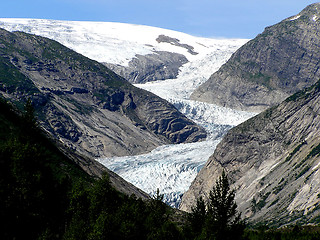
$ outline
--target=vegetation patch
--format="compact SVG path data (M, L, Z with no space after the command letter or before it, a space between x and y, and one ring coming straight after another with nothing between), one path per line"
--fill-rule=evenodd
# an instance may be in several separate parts
M282 179L279 183L278 186L274 187L273 189L273 193L276 194L277 194L287 185L288 181L289 180L285 180L285 182L283 178Z
M245 239L254 240L268 240L266 239L275 240L279 239L288 240L293 240L320 239L320 227L318 226L303 226L296 225L292 226L289 226L281 228L271 228L263 226L253 229L247 229L245 232Z
M306 144L306 142L303 142L301 143L289 154L285 160L285 162L286 162L290 161L295 154L299 151L302 146Z
M315 156L320 154L320 144L318 145L312 149L310 153L307 155L306 159L308 159Z
M305 89L298 92L292 95L285 100L286 102L290 102L291 101L295 102L301 99L305 99L309 96L313 89L314 90L319 91L320 89L320 80L313 85L313 86L306 88Z
M255 198L252 199L251 204L251 208L253 212L256 212L261 210L267 203L266 201L269 196L272 193L268 192L267 193L263 195L259 201L258 203Z
M311 167L309 166L307 166L304 168L303 169L296 177L296 181L298 179L306 173L308 172Z
M313 148L306 157L295 166L295 169L297 169L303 165L307 160L315 156L320 155L320 144L315 147L313 147Z
M245 80L246 78L247 80L255 83L260 84L266 87L270 90L275 89L271 86L270 81L272 77L268 75L261 72L257 72L259 73L251 74L247 73L247 76L245 76Z
M37 93L39 93L39 91L30 79L25 76L16 69L10 62L6 60L2 57L0 57L0 77L1 81L0 86L0 90L5 91L9 93L11 93L15 91L18 91L30 94Z

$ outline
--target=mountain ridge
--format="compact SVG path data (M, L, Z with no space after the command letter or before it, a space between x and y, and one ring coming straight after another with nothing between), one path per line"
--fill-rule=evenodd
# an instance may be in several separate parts
M296 92L315 83L320 77L320 70L318 50L320 46L319 36L320 22L317 20L320 15L320 3L315 3L307 7L295 16L286 19L272 26L268 27L254 39L248 42L237 51L233 55L225 64L191 95L192 99L216 104L234 109L259 112L279 103Z
M191 96L196 99L198 94L208 99L210 94L215 94L218 88L222 91L220 95L214 96L220 104L253 111L265 110L256 116L229 130L199 173L187 192L183 195L180 209L190 211L192 206L200 196L207 200L210 191L223 170L229 175L233 187L236 191L236 199L240 211L251 224L265 224L269 226L278 227L293 224L319 224L320 204L319 206L320 143L319 134L320 98L319 53L320 42L318 37L319 29L320 2L308 6L298 14L288 18L273 26L267 27L265 31L239 49L221 69L213 74L208 81L201 86ZM229 83L231 88L223 92ZM255 75L254 79L248 78ZM259 101L254 100L261 97Z
M12 69L11 76L20 75L13 78L4 75L1 84L1 94L17 103L30 97L39 111L39 116L45 129L69 147L75 149L88 156L98 156L130 155L148 151L158 146L169 142L173 143L198 141L205 138L206 134L204 130L193 123L185 117L170 104L151 93L136 88L129 83L101 64L64 47L57 42L41 37L20 32L10 33L1 29L1 49L2 73L7 73L6 69ZM27 81L20 82L22 77L27 78Z
M252 223L264 222L273 226L279 226L296 223L303 224L316 222L320 213L318 180L320 175L320 150L320 141L319 137L320 131L319 119L320 113L320 80L315 85L291 96L282 103L267 110L230 130L218 145L215 151L182 198L180 209L190 211L191 206L200 195L206 198L215 181L224 168L233 183L232 187L236 190L236 199L240 210L247 219Z

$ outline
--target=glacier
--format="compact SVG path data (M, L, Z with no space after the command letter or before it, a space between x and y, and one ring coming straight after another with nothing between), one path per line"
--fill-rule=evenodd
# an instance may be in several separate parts
M104 158L96 159L101 163L111 170L115 172L125 179L154 197L158 188L164 196L164 200L168 205L178 208L183 192L187 191L193 180L209 158L213 153L217 145L230 128L237 125L254 116L254 113L239 111L201 102L194 101L189 99L190 95L197 87L208 79L212 73L218 70L220 66L226 62L231 55L236 49L226 47L223 49L219 48L211 49L210 53L203 55L203 57L190 62L181 67L177 78L142 84L134 84L138 87L152 92L172 103L178 110L197 123L205 128L208 133L208 137L206 141L195 143L162 146L157 148L151 152L143 155L122 157Z
M154 197L158 188L164 196L164 201L169 205L173 207L178 207L183 193L187 190L198 173L212 154L226 132L232 127L246 120L254 115L255 113L241 112L195 101L188 100L180 101L176 102L175 106L182 112L206 129L208 133L208 137L205 141L193 143L176 144L161 146L146 154L134 156L103 158L96 159L101 163L111 170L115 172L125 179Z
M166 51L183 54L189 62L180 67L177 78L134 85L138 87L152 92L172 103L176 108L198 124L204 127L208 133L206 141L194 143L161 146L146 154L135 156L105 158L101 157L97 160L114 172L152 196L156 193L157 189L163 194L165 202L171 206L178 207L182 194L187 190L196 176L207 160L213 153L217 145L229 129L252 117L255 113L243 112L221 107L211 104L193 101L189 99L192 92L224 64L236 50L248 41L248 39L219 39L195 37L184 33L154 27L130 24L107 22L60 21L56 20L0 18L0 27L10 31L21 31L46 37L55 40L85 56L99 62L117 64L125 66L138 54L144 55L161 51ZM197 54L191 54L186 48L165 42L160 42L156 40L161 34L176 39L181 43L190 45Z
M101 163L111 170L115 172L125 179L154 197L158 188L160 193L164 195L164 200L168 205L178 208L183 192L187 191L193 180L209 158L213 153L217 145L230 128L237 125L254 116L254 113L239 111L201 102L194 101L189 99L191 94L197 87L208 79L212 73L218 70L220 66L226 62L231 55L237 48L226 47L224 48L214 48L208 53L199 58L189 62L182 66L176 79L170 79L142 84L135 84L135 86L149 91L171 102L178 110L197 123L205 128L208 133L208 137L206 141L195 143L162 146L157 148L149 153L143 155L122 157L102 158L96 159Z

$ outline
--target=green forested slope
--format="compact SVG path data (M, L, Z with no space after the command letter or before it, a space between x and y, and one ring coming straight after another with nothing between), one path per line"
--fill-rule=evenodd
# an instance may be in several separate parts
M64 155L38 130L32 114L32 106L27 103L26 112L22 117L17 115L13 109L5 102L1 100L0 105L0 216L3 221L0 228L0 239L148 239L157 239L160 235L168 239L179 236L179 232L173 223L169 221L170 214L167 207L159 199L145 202L118 192L109 184L108 176L104 175L100 180L93 179L77 165Z

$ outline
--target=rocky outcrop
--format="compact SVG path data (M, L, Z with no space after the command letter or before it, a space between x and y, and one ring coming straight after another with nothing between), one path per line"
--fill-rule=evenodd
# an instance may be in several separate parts
M175 46L181 47L187 49L189 53L193 55L197 55L198 53L194 51L194 47L190 45L186 44L182 44L179 39L170 37L165 35L159 35L157 39L155 40L159 43L168 43Z
M281 102L290 95L311 85L318 81L320 77L320 57L319 53L320 39L320 3L316 3L309 6L297 15L286 19L275 25L266 28L264 32L243 46L237 51L233 55L228 62L224 65L193 93L191 98L197 100L216 104L222 106L240 110L259 112Z
M36 109L42 127L54 137L70 148L76 150L82 154L92 157L133 155L149 151L162 144L198 141L206 137L205 131L180 113L177 109L166 101L146 91L134 87L125 80L98 62L89 59L69 49L54 41L41 37L20 32L11 33L0 29L0 94L14 102L21 107L26 99L31 98Z
M126 79L132 83L146 83L146 82L176 78L179 72L179 68L184 64L188 62L187 58L184 55L171 52L159 51L152 54L142 55L138 55L129 62L127 67L110 63L105 63L105 65L118 74Z
M253 118L230 130L217 147L214 153L209 159L192 184L189 190L184 194L180 208L189 211L191 207L199 196L207 197L216 180L221 174L223 169L227 172L232 182L232 186L236 191L236 200L243 217L248 218L251 223L262 222L276 226L297 223L314 223L320 214L320 203L319 198L320 186L319 182L320 174L320 80L312 87L297 93L289 98L279 105L265 111Z

